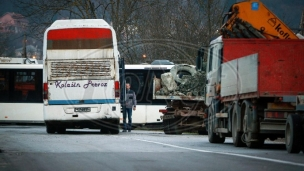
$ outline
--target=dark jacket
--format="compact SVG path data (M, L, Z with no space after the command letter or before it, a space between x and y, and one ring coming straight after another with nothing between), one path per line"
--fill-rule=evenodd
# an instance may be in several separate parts
M136 98L135 92L132 90L126 90L126 108L133 108L131 107L136 106L137 103Z

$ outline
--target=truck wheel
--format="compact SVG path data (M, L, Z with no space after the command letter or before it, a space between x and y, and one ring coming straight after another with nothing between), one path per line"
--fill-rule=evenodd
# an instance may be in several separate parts
M292 114L287 117L285 133L285 140L286 148L289 153L298 153L301 151L301 147L303 140L301 120L301 118L299 115L295 114Z
M224 143L225 139L225 137L221 137L217 135L214 133L213 132L214 116L213 111L209 106L208 117L208 139L210 143Z
M170 133L173 134L182 134L182 131L179 129L177 124L178 120L179 119L169 119L168 122L169 120L169 125Z
M247 119L248 115L246 113L243 119L243 132L244 132L246 133L241 136L245 136L243 138L243 141L247 144L245 145L249 148L259 148L263 146L264 144L265 139L261 137L259 136L261 135L250 133L252 132L247 132ZM254 138L257 137L259 138Z
M183 81L182 79L178 77L178 72L182 71L187 72L192 76L195 75L196 72L195 67L194 69L191 65L183 64L178 64L180 65L176 65L170 69L170 72L174 80L179 83L182 83Z
M56 132L56 128L53 126L49 124L47 125L46 126L46 132L49 134L54 134Z
M243 136L245 136L244 141L246 142L246 146L249 148L261 148L264 144L265 139L263 138L256 138L258 139L254 141L250 141L252 140L251 136L252 138L252 134L250 133L248 133Z
M235 147L241 147L245 146L245 144L242 140L241 138L243 133L242 132L237 130L237 112L235 108L233 109L232 120L232 133L233 143Z
M164 119L166 120L163 120L163 129L165 134L170 134L170 121L169 123L168 119Z

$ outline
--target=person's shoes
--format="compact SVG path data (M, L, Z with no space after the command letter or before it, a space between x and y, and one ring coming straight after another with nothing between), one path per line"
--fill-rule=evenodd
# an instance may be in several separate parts
M131 130L128 130L128 132L131 132Z
M124 130L121 132L126 132L126 130Z

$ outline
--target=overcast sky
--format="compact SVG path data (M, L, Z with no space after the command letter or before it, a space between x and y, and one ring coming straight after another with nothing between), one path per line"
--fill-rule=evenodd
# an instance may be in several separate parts
M304 9L304 0L261 0L266 6L267 7L272 11L282 20L291 28L299 28L302 12ZM0 0L0 16L7 12L18 12L18 9L14 8L13 3L12 5L12 0ZM230 7L233 3L243 1L241 0L228 0L228 2Z

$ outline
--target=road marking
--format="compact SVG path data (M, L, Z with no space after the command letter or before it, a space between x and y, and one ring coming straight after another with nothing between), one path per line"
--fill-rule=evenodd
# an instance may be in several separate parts
M274 159L269 159L269 158L253 156L240 154L232 153L220 152L204 150L197 149L185 147L169 144L153 141L146 140L140 139L136 139L124 137L121 138L131 139L139 141L145 142L162 145L174 148L176 148L193 151L207 153L211 153L227 155L241 157L253 159L267 161L284 164L288 164L291 165L304 167L304 164L300 163L286 161L282 160Z

